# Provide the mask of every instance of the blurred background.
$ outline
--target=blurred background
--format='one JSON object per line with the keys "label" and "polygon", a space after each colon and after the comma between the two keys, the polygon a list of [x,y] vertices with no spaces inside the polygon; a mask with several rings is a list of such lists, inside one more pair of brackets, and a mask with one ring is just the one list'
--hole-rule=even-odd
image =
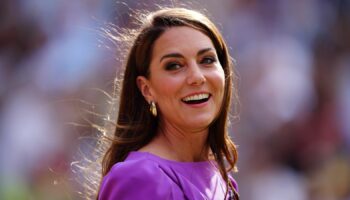
{"label": "blurred background", "polygon": [[[190,4],[192,8],[206,9],[211,19],[218,25],[229,45],[239,75],[240,119],[234,120],[230,132],[239,149],[238,173],[234,175],[240,186],[241,200],[350,200],[350,4],[348,0],[306,0],[302,1],[280,0],[222,0],[218,1],[198,0]],[[114,78],[121,64],[119,58],[123,48],[105,37],[101,31],[111,23],[119,27],[129,27],[131,11],[137,9],[154,10],[158,5],[169,6],[180,4],[185,1],[157,1],[73,0],[1,0],[0,5],[0,199],[8,200],[35,199],[84,199],[82,192],[83,175],[73,168],[75,162],[88,156],[94,143],[93,136],[99,133],[96,129],[81,126],[82,122],[100,123],[106,115],[109,107],[108,96],[98,89],[112,93]],[[102,114],[85,117],[91,111]]]}

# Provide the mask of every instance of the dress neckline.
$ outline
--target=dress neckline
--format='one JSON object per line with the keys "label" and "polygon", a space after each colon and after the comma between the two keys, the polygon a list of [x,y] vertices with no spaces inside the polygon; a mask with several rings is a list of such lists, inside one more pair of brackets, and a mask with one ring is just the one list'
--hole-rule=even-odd
{"label": "dress neckline", "polygon": [[148,152],[133,151],[129,153],[127,160],[132,160],[142,158],[142,157],[163,163],[167,163],[173,165],[192,166],[199,166],[208,165],[212,165],[214,166],[215,161],[213,160],[204,161],[192,162],[187,162],[171,160],[164,158],[161,157],[152,153]]}

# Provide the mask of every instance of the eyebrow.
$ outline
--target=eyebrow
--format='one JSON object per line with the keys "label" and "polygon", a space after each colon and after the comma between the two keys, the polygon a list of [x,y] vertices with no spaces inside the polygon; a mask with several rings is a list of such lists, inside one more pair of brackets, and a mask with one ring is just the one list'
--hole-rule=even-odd
{"label": "eyebrow", "polygon": [[[167,54],[161,57],[160,62],[164,59],[167,58],[183,58],[184,56],[182,54],[178,53],[169,53],[171,54]],[[210,48],[205,48],[198,51],[197,56],[201,55],[211,50],[213,50],[213,48],[208,47]]]}

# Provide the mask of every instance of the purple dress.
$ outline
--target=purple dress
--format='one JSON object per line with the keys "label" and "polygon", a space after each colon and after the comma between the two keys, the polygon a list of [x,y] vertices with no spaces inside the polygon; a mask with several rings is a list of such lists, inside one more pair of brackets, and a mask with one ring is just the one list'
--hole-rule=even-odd
{"label": "purple dress", "polygon": [[[141,199],[164,200],[170,199],[179,200],[185,199],[194,200],[212,199],[211,200],[224,199],[226,187],[226,185],[214,163],[210,161],[196,162],[179,162],[164,159],[150,153],[142,152],[131,152],[124,162],[120,162],[114,165],[108,174],[103,178],[100,189],[99,200],[132,200]],[[230,177],[234,187],[237,191],[237,183]]]}

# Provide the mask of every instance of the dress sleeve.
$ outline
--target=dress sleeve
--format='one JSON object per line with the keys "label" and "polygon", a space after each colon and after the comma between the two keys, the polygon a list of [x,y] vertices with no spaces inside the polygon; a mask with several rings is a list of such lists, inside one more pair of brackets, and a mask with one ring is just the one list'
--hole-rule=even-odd
{"label": "dress sleeve", "polygon": [[100,190],[99,196],[98,200],[126,200],[147,199],[160,200],[173,199],[172,188],[173,187],[169,179],[163,172],[156,163],[150,162],[144,162],[140,163],[138,162],[128,161],[128,162],[116,164],[110,171],[103,179]]}

